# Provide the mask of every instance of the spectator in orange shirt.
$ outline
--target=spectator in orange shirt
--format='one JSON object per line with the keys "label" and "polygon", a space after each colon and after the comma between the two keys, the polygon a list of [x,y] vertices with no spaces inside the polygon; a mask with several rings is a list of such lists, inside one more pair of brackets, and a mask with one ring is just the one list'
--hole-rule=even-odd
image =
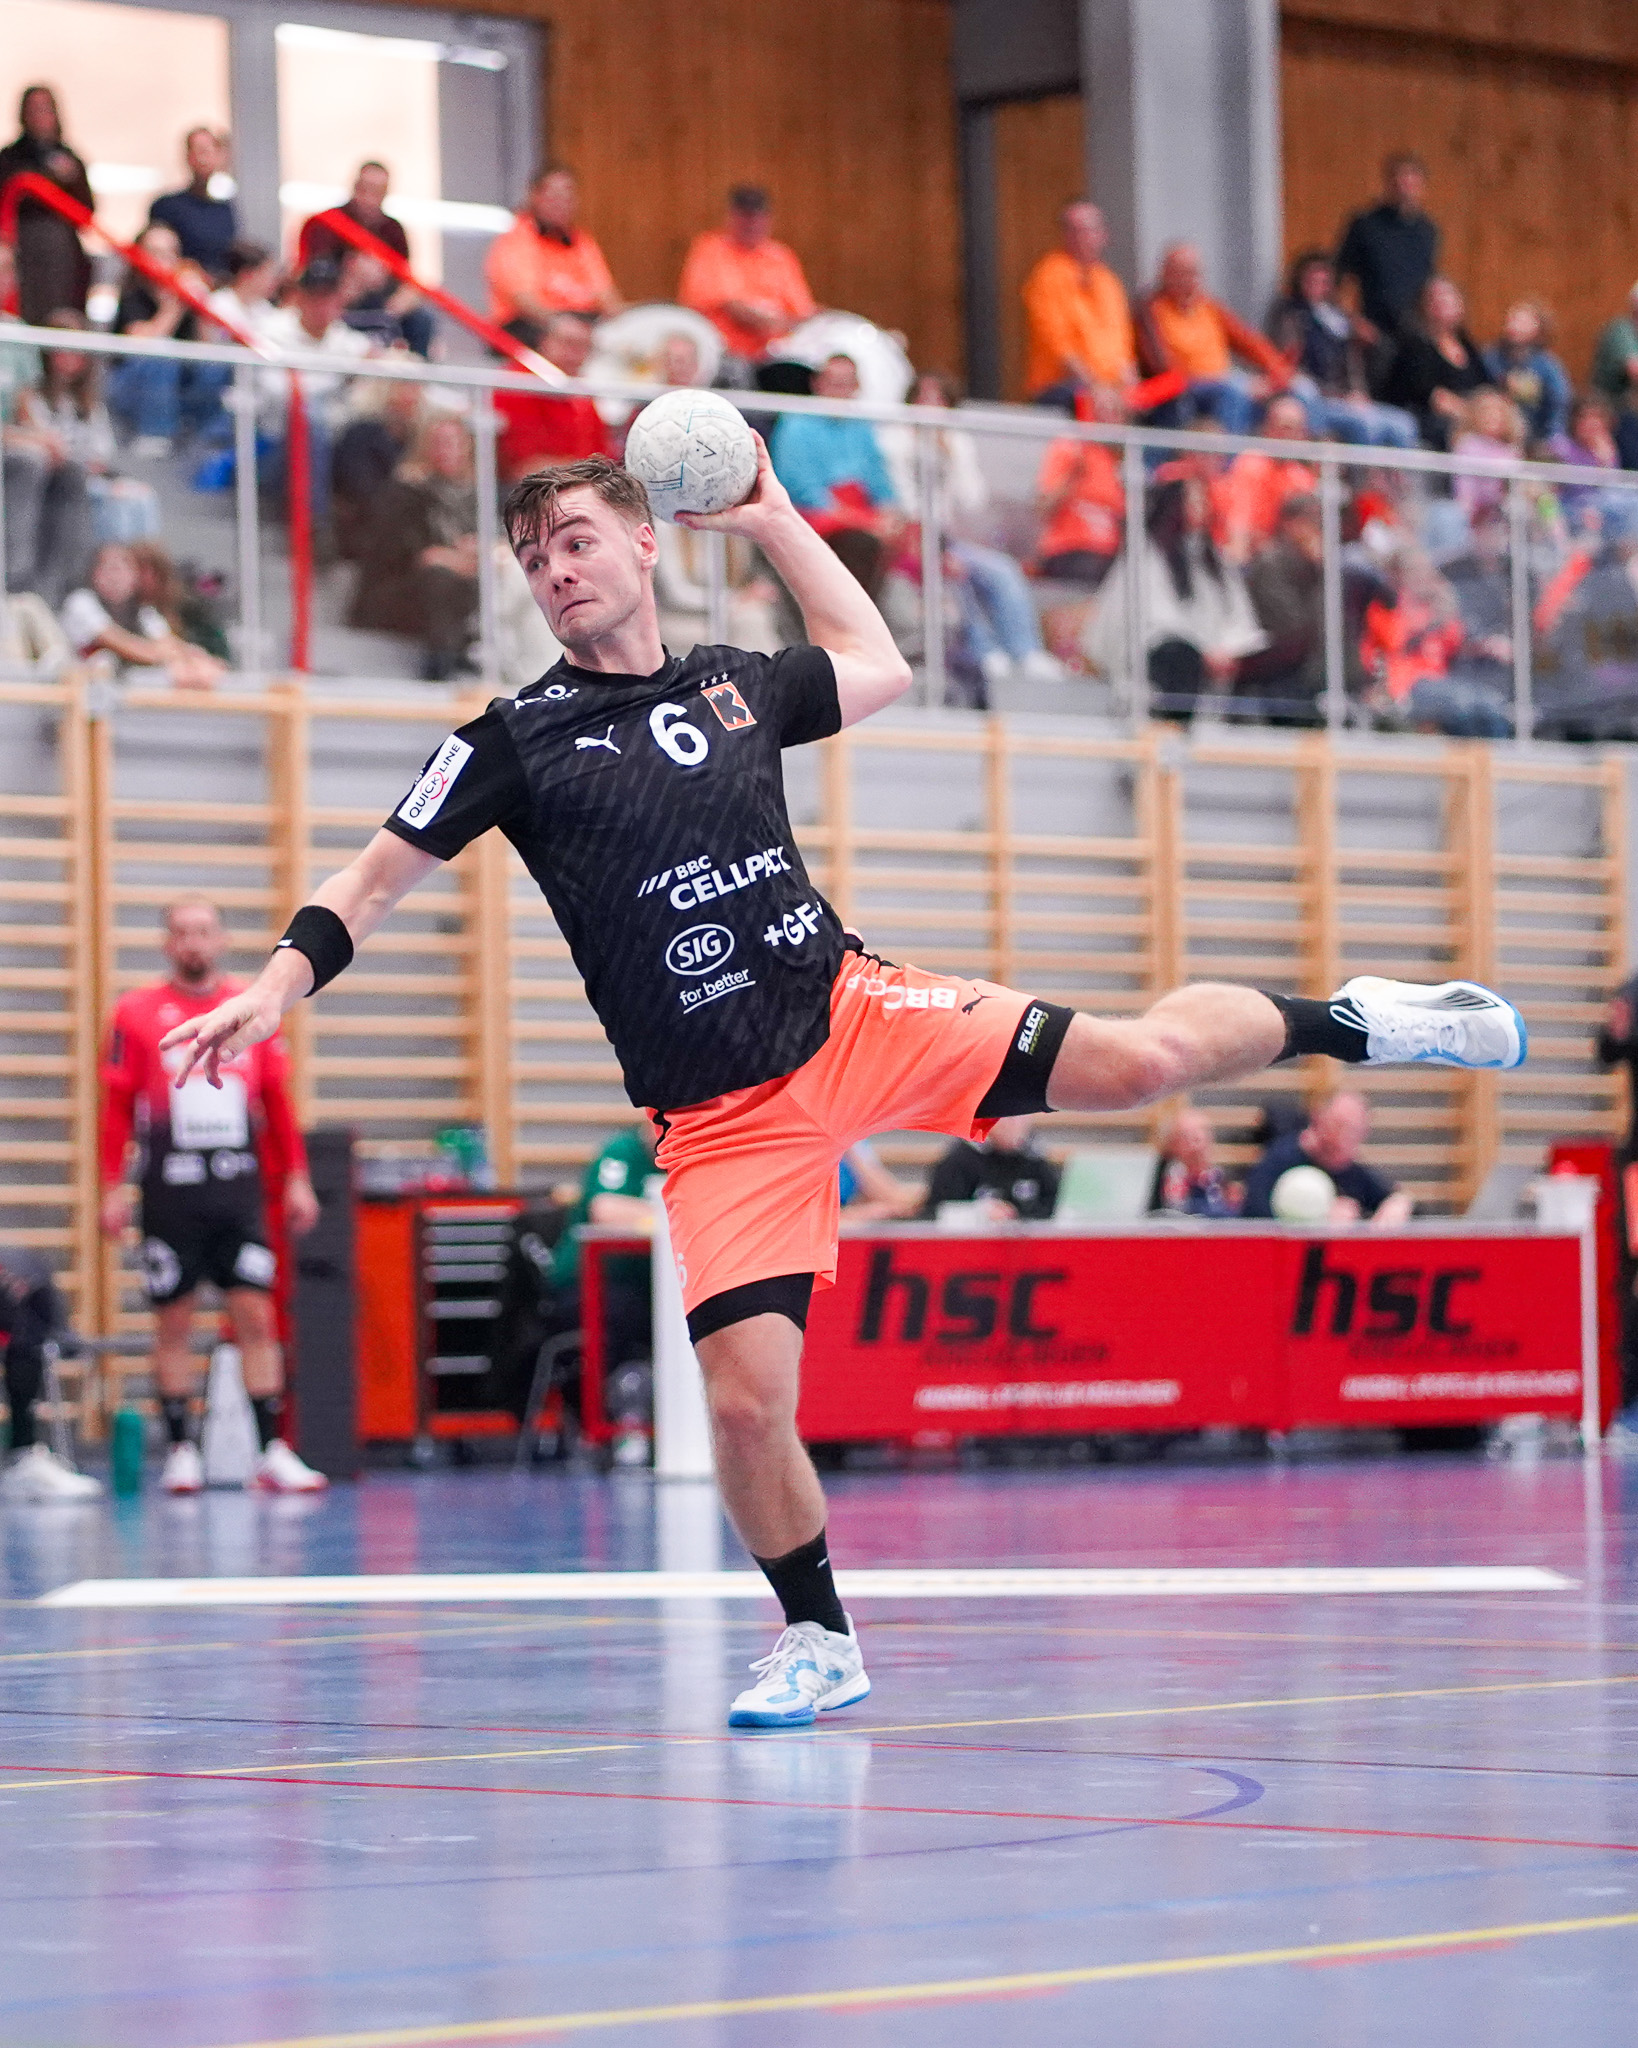
{"label": "spectator in orange shirt", "polygon": [[[1290,498],[1318,493],[1317,473],[1307,464],[1248,450],[1236,457],[1212,484],[1214,538],[1228,559],[1243,565],[1274,537],[1283,505]],[[1303,442],[1311,437],[1305,407],[1296,395],[1285,393],[1270,399],[1259,431],[1264,438]]]}
{"label": "spectator in orange shirt", "polygon": [[[529,392],[497,390],[494,401],[502,423],[497,450],[498,465],[502,479],[508,485],[548,463],[574,461],[595,454],[615,456],[611,435],[593,400],[585,395],[539,396]],[[538,343],[539,352],[568,377],[580,376],[591,349],[591,323],[579,313],[560,312],[550,315]]]}
{"label": "spectator in orange shirt", "polygon": [[1072,411],[1077,392],[1101,386],[1121,392],[1137,375],[1133,327],[1125,290],[1115,273],[1101,261],[1109,239],[1101,209],[1083,198],[1067,203],[1060,213],[1061,246],[1041,258],[1031,270],[1021,291],[1026,316],[1028,351],[1026,387],[1032,402]]}
{"label": "spectator in orange shirt", "polygon": [[699,234],[689,248],[678,285],[678,302],[710,318],[724,338],[727,355],[718,373],[720,383],[738,388],[752,385],[754,366],[766,359],[771,344],[818,310],[796,253],[772,236],[772,206],[765,189],[744,183],[731,189],[724,228]]}
{"label": "spectator in orange shirt", "polygon": [[[1187,425],[1202,414],[1215,418],[1228,433],[1252,433],[1262,401],[1289,382],[1292,367],[1271,342],[1203,290],[1203,267],[1199,250],[1193,244],[1171,243],[1163,254],[1158,282],[1140,301],[1137,330],[1140,358],[1146,376],[1181,370],[1191,381],[1167,425]],[[1249,374],[1236,366],[1236,358],[1252,367]]]}
{"label": "spectator in orange shirt", "polygon": [[[1045,519],[1037,548],[1036,564],[1038,576],[1098,588],[1120,550],[1124,525],[1124,492],[1117,452],[1104,444],[1065,439],[1048,444],[1037,478],[1037,495]],[[1103,405],[1086,407],[1095,417],[1113,419],[1121,408],[1107,393]]]}
{"label": "spectator in orange shirt", "polygon": [[597,241],[577,225],[579,186],[574,172],[560,164],[547,164],[531,187],[526,209],[518,214],[514,225],[493,242],[485,260],[485,275],[491,290],[491,319],[531,347],[539,347],[544,328],[554,311],[572,311],[593,318],[619,312],[624,304]]}
{"label": "spectator in orange shirt", "polygon": [[1361,648],[1364,664],[1378,682],[1377,707],[1391,722],[1455,737],[1509,737],[1513,727],[1502,703],[1479,683],[1450,675],[1450,664],[1468,639],[1455,590],[1420,548],[1402,546],[1393,564],[1396,601],[1376,600],[1366,609]]}

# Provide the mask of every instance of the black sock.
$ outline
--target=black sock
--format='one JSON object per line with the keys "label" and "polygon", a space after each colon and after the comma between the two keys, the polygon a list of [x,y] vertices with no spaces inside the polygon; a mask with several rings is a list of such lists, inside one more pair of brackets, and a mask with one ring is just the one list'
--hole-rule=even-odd
{"label": "black sock", "polygon": [[1281,1013],[1286,1025],[1286,1045],[1275,1063],[1302,1056],[1325,1055],[1349,1063],[1363,1063],[1367,1058],[1368,1037],[1363,1024],[1344,1021],[1334,1013],[1331,1001],[1288,996],[1262,991]]}
{"label": "black sock", "polygon": [[189,1440],[190,1430],[190,1402],[187,1396],[166,1396],[161,1399],[161,1407],[170,1445],[179,1445]]}
{"label": "black sock", "polygon": [[813,1540],[775,1559],[755,1558],[782,1604],[787,1625],[816,1620],[829,1631],[845,1635],[848,1625],[835,1588],[827,1547],[826,1532],[822,1529]]}
{"label": "black sock", "polygon": [[253,1398],[251,1403],[255,1418],[261,1448],[264,1452],[278,1434],[282,1411],[282,1396],[277,1394]]}

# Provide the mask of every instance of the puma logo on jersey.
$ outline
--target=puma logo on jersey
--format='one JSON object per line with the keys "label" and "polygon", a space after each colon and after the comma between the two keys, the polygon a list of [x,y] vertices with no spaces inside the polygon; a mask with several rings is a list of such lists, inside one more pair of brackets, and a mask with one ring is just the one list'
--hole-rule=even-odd
{"label": "puma logo on jersey", "polygon": [[621,751],[612,739],[613,725],[611,722],[602,738],[586,737],[578,737],[575,741],[575,750],[604,749],[618,756]]}

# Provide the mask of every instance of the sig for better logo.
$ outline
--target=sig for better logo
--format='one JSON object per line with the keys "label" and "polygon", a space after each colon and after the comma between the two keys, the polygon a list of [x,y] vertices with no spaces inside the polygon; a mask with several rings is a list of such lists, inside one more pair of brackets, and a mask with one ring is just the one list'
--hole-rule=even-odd
{"label": "sig for better logo", "polygon": [[724,927],[714,924],[703,924],[689,928],[675,937],[666,950],[665,965],[675,974],[689,978],[701,977],[722,967],[732,955],[735,943],[733,934]]}

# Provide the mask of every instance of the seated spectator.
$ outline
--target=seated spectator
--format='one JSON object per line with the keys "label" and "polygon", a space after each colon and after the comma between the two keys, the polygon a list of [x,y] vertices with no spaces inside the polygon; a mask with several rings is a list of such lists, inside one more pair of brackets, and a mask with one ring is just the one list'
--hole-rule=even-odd
{"label": "seated spectator", "polygon": [[[1125,508],[1125,494],[1117,451],[1105,444],[1064,438],[1047,445],[1036,480],[1037,502],[1044,521],[1037,545],[1037,576],[1098,589],[1121,547]],[[1083,408],[1091,416],[1106,420],[1123,409],[1107,391],[1091,395]]]}
{"label": "seated spectator", "polygon": [[[1282,505],[1293,496],[1312,496],[1318,489],[1318,475],[1309,464],[1274,457],[1258,451],[1246,451],[1235,457],[1211,485],[1214,537],[1227,559],[1242,566],[1273,538]],[[1271,398],[1258,432],[1265,439],[1303,441],[1311,435],[1303,402],[1292,393]]]}
{"label": "seated spectator", "polygon": [[1589,379],[1594,391],[1608,400],[1616,416],[1616,436],[1623,467],[1638,468],[1638,283],[1633,284],[1625,310],[1603,327],[1598,340]]}
{"label": "seated spectator", "polygon": [[[1575,401],[1569,411],[1567,430],[1552,439],[1543,453],[1556,464],[1613,471],[1621,466],[1615,435],[1615,413],[1609,401],[1599,394],[1590,394]],[[1607,499],[1618,503],[1629,494],[1573,485],[1559,486],[1558,496],[1571,532],[1596,531]]]}
{"label": "seated spectator", "polygon": [[1537,300],[1520,299],[1508,308],[1499,340],[1484,352],[1485,365],[1492,379],[1518,409],[1524,420],[1527,441],[1532,445],[1545,444],[1566,431],[1573,390],[1567,370],[1551,348],[1550,321],[1544,308]]}
{"label": "seated spectator", "polygon": [[0,669],[41,669],[53,675],[72,657],[67,638],[45,600],[32,592],[0,593]]}
{"label": "seated spectator", "polygon": [[1272,1193],[1281,1175],[1296,1165],[1316,1166],[1329,1177],[1336,1189],[1329,1220],[1338,1223],[1370,1219],[1383,1228],[1393,1228],[1411,1219],[1414,1201],[1358,1157],[1369,1133],[1369,1108],[1363,1096],[1351,1091],[1340,1091],[1324,1097],[1313,1110],[1306,1127],[1275,1140],[1246,1177],[1243,1213],[1247,1218],[1270,1218]]}
{"label": "seated spectator", "polygon": [[1538,601],[1534,615],[1539,736],[1583,740],[1633,737],[1638,728],[1638,503],[1631,494],[1612,491],[1592,529],[1582,534]]}
{"label": "seated spectator", "polygon": [[[498,464],[502,480],[509,484],[548,464],[582,459],[593,454],[615,455],[612,436],[593,399],[584,395],[550,395],[500,389],[493,399],[502,424],[498,445]],[[549,316],[539,337],[539,352],[568,378],[580,377],[591,350],[591,324],[584,316],[560,311]]]}
{"label": "seated spectator", "polygon": [[[664,1172],[654,1159],[655,1127],[647,1116],[617,1129],[584,1170],[578,1199],[553,1250],[551,1281],[561,1300],[578,1303],[581,1257],[580,1227],[590,1224],[644,1237],[653,1233],[653,1208],[645,1190],[650,1179]],[[603,1268],[606,1363],[612,1366],[651,1354],[651,1284],[647,1254],[608,1258]]]}
{"label": "seated spectator", "polygon": [[771,344],[818,310],[797,255],[772,236],[772,205],[767,193],[757,185],[741,184],[731,189],[724,228],[699,234],[689,247],[677,289],[678,302],[707,316],[722,334],[727,350],[717,381],[734,389],[752,386],[756,367],[767,358]]}
{"label": "seated spectator", "polygon": [[1286,296],[1275,310],[1271,326],[1274,344],[1297,369],[1291,384],[1306,408],[1313,437],[1330,436],[1349,444],[1409,448],[1417,445],[1417,424],[1410,414],[1370,399],[1363,345],[1348,314],[1335,302],[1336,276],[1330,256],[1322,250],[1308,250],[1293,260]]}
{"label": "seated spectator", "polygon": [[[1277,349],[1229,308],[1204,293],[1202,257],[1194,245],[1178,241],[1164,250],[1158,282],[1140,298],[1137,325],[1139,357],[1146,377],[1179,371],[1190,379],[1186,393],[1165,409],[1168,424],[1189,424],[1202,415],[1213,418],[1230,434],[1252,433],[1260,407],[1273,390],[1283,389],[1290,377],[1290,366]],[[1251,366],[1248,372],[1236,367],[1236,358]]]}
{"label": "seated spectator", "polygon": [[1034,1148],[1032,1116],[1022,1115],[997,1119],[985,1141],[956,1140],[933,1168],[922,1213],[935,1220],[941,1203],[982,1200],[995,1219],[1046,1220],[1054,1213],[1062,1169]]}
{"label": "seated spectator", "polygon": [[208,338],[219,341],[238,341],[244,334],[260,340],[273,310],[273,297],[278,285],[280,268],[277,256],[268,246],[249,238],[240,238],[231,245],[225,257],[225,282],[209,295],[207,302],[220,317],[223,327]]}
{"label": "seated spectator", "polygon": [[1265,647],[1244,657],[1235,680],[1235,694],[1255,707],[1255,715],[1273,725],[1315,726],[1324,723],[1323,701],[1327,683],[1324,610],[1323,527],[1320,500],[1310,493],[1286,498],[1277,511],[1273,539],[1251,561],[1244,578],[1255,615],[1267,639]]}
{"label": "seated spectator", "polygon": [[1179,1111],[1162,1134],[1154,1181],[1148,1205],[1149,1212],[1212,1218],[1231,1217],[1239,1213],[1241,1191],[1215,1161],[1215,1139],[1211,1124],[1203,1112],[1190,1108]]}
{"label": "seated spectator", "polygon": [[844,1226],[911,1218],[920,1212],[923,1198],[919,1190],[900,1182],[881,1161],[870,1140],[861,1140],[844,1153],[839,1170],[839,1196],[844,1213]]}
{"label": "seated spectator", "polygon": [[[20,424],[50,437],[65,462],[76,466],[90,503],[92,536],[95,541],[131,541],[156,534],[159,521],[157,499],[149,485],[115,474],[117,451],[113,423],[101,395],[101,361],[77,349],[51,349],[44,353],[40,382],[22,396],[19,406]],[[66,308],[52,315],[47,325],[71,332],[84,332],[89,325],[83,314]]]}
{"label": "seated spectator", "polygon": [[1423,205],[1429,176],[1420,158],[1407,151],[1388,156],[1383,165],[1383,195],[1377,204],[1353,216],[1346,225],[1336,260],[1337,277],[1356,287],[1359,307],[1354,330],[1366,349],[1374,388],[1385,373],[1397,342],[1412,323],[1423,292],[1436,267],[1441,233]]}
{"label": "seated spectator", "polygon": [[1511,465],[1525,459],[1525,420],[1513,402],[1499,389],[1481,388],[1470,398],[1461,421],[1452,421],[1451,453],[1472,468],[1455,478],[1451,492],[1470,522],[1485,512],[1496,510],[1505,505],[1508,488],[1506,481],[1492,473],[1498,465]]}
{"label": "seated spectator", "polygon": [[41,381],[43,369],[39,353],[32,345],[3,339],[7,330],[19,324],[5,308],[14,295],[15,269],[11,246],[0,242],[0,481],[5,508],[5,588],[35,594],[54,610],[82,575],[93,545],[91,506],[86,474],[68,458],[63,438],[52,429],[27,423],[25,398]]}
{"label": "seated spectator", "polygon": [[[1035,682],[1064,680],[1064,667],[1044,649],[1036,612],[1022,567],[1008,554],[968,536],[988,506],[990,494],[972,435],[953,427],[940,433],[933,507],[925,502],[921,452],[914,429],[887,427],[877,435],[892,479],[896,501],[922,523],[935,514],[946,540],[943,563],[961,611],[963,652],[979,665],[988,685],[1018,677]],[[935,372],[919,375],[908,399],[914,405],[955,409],[961,393],[952,380]]]}
{"label": "seated spectator", "polygon": [[1364,665],[1375,681],[1375,704],[1387,719],[1416,729],[1456,737],[1507,737],[1512,729],[1507,710],[1486,688],[1452,675],[1452,664],[1468,638],[1453,588],[1420,547],[1402,546],[1393,560],[1394,600],[1374,599],[1366,610],[1361,652]]}
{"label": "seated spectator", "polygon": [[203,577],[178,567],[164,547],[154,540],[133,543],[131,552],[138,569],[138,602],[156,609],[178,639],[200,649],[225,665],[230,663],[230,649],[220,609],[221,578]]}
{"label": "seated spectator", "polygon": [[421,679],[442,682],[468,668],[467,653],[473,636],[478,600],[477,502],[471,432],[465,421],[447,414],[432,418],[420,431],[413,454],[371,506],[359,540],[359,572],[347,623],[355,628],[416,636],[422,644]]}
{"label": "seated spectator", "polygon": [[579,188],[575,174],[564,165],[549,164],[535,177],[524,212],[491,245],[483,265],[491,294],[490,318],[528,346],[538,348],[551,314],[564,309],[591,319],[620,311],[624,304],[596,240],[578,226]]}
{"label": "seated spectator", "polygon": [[345,560],[358,560],[362,526],[371,519],[378,494],[385,490],[414,445],[425,414],[425,386],[397,378],[374,381],[357,392],[354,410],[336,436],[332,460],[335,533],[338,553]]}
{"label": "seated spectator", "polygon": [[228,252],[240,233],[234,199],[212,194],[211,183],[226,174],[229,158],[228,139],[203,125],[190,130],[184,140],[184,154],[190,182],[183,189],[158,197],[150,209],[149,226],[159,225],[173,233],[181,255],[217,286],[229,278]]}
{"label": "seated spectator", "polygon": [[1451,664],[1451,677],[1459,682],[1478,686],[1505,715],[1513,700],[1512,580],[1510,570],[1510,536],[1505,510],[1499,505],[1478,510],[1472,518],[1470,551],[1445,565],[1444,575],[1456,597],[1465,637]]}
{"label": "seated spectator", "polygon": [[[892,550],[903,536],[905,522],[875,428],[867,421],[816,415],[782,414],[774,431],[770,449],[772,465],[795,505],[825,538],[873,599],[879,597]],[[814,396],[843,401],[858,397],[858,370],[851,356],[836,354],[827,359],[814,375]]]}
{"label": "seated spectator", "polygon": [[[1231,691],[1241,659],[1265,647],[1268,638],[1257,621],[1239,568],[1224,561],[1211,538],[1207,487],[1196,464],[1182,463],[1157,471],[1149,491],[1141,570],[1144,584],[1147,680],[1155,716],[1187,719],[1204,691],[1221,697]],[[1096,669],[1111,680],[1127,674],[1125,580],[1118,562],[1104,585],[1085,637],[1085,652]]]}
{"label": "seated spectator", "polygon": [[414,287],[397,280],[377,259],[360,258],[357,249],[333,224],[340,217],[369,233],[407,264],[410,256],[407,234],[401,222],[386,211],[385,203],[390,186],[390,174],[384,164],[371,160],[359,166],[348,201],[311,216],[300,228],[297,263],[304,268],[315,259],[340,263],[346,270],[351,293],[344,316],[348,324],[374,337],[382,347],[400,342],[424,359],[429,356],[435,325],[433,316]]}
{"label": "seated spectator", "polygon": [[165,679],[178,688],[211,688],[223,670],[221,662],[182,641],[156,607],[141,602],[139,566],[130,547],[112,542],[96,550],[86,585],[70,593],[61,610],[61,624],[75,654],[82,660],[98,654],[108,656],[119,674],[155,669],[166,671]]}
{"label": "seated spectator", "polygon": [[[356,365],[373,353],[369,339],[344,321],[345,292],[341,270],[333,263],[315,260],[297,276],[289,302],[272,310],[261,323],[262,340],[275,349],[329,355],[341,365]],[[359,381],[338,369],[335,373],[305,370],[299,374],[309,433],[310,497],[316,548],[323,554],[334,546],[330,529],[333,443],[359,399]],[[272,480],[276,489],[285,488],[291,379],[287,372],[272,370],[260,373],[259,432],[273,444]]]}
{"label": "seated spectator", "polygon": [[1095,389],[1121,394],[1136,380],[1136,344],[1125,287],[1102,259],[1109,239],[1102,211],[1086,199],[1075,199],[1060,210],[1060,247],[1043,256],[1030,271],[1022,288],[1027,334],[1026,391],[1032,402],[1073,412],[1077,393]]}
{"label": "seated spectator", "polygon": [[94,1499],[102,1490],[98,1482],[78,1472],[37,1439],[36,1408],[45,1384],[46,1346],[66,1335],[68,1317],[45,1260],[36,1250],[10,1247],[0,1249],[0,1348],[3,1352],[11,1456],[0,1473],[0,1500],[12,1503],[68,1502]]}
{"label": "seated spectator", "polygon": [[1479,347],[1465,328],[1465,303],[1458,287],[1447,278],[1433,277],[1424,288],[1415,323],[1408,326],[1398,344],[1383,385],[1383,398],[1414,413],[1424,445],[1442,451],[1448,449],[1454,425],[1464,419],[1464,401],[1474,392],[1493,383]]}
{"label": "seated spectator", "polygon": [[[108,385],[110,410],[135,435],[128,453],[139,459],[164,458],[183,431],[206,435],[222,418],[222,397],[233,376],[228,366],[158,357],[136,356],[114,359]],[[192,341],[199,338],[195,318],[178,292],[166,290],[132,266],[125,271],[114,322],[115,331],[136,339]],[[202,270],[184,261],[176,233],[169,225],[149,223],[136,244],[149,257],[204,293],[210,284]]]}
{"label": "seated spectator", "polygon": [[[92,276],[90,260],[73,225],[37,199],[23,199],[17,216],[15,245],[19,316],[26,325],[44,325],[60,309],[83,312]],[[63,141],[63,125],[54,91],[45,85],[30,85],[21,94],[19,137],[0,151],[0,191],[14,176],[27,171],[48,179],[85,208],[95,203],[83,160]]]}

